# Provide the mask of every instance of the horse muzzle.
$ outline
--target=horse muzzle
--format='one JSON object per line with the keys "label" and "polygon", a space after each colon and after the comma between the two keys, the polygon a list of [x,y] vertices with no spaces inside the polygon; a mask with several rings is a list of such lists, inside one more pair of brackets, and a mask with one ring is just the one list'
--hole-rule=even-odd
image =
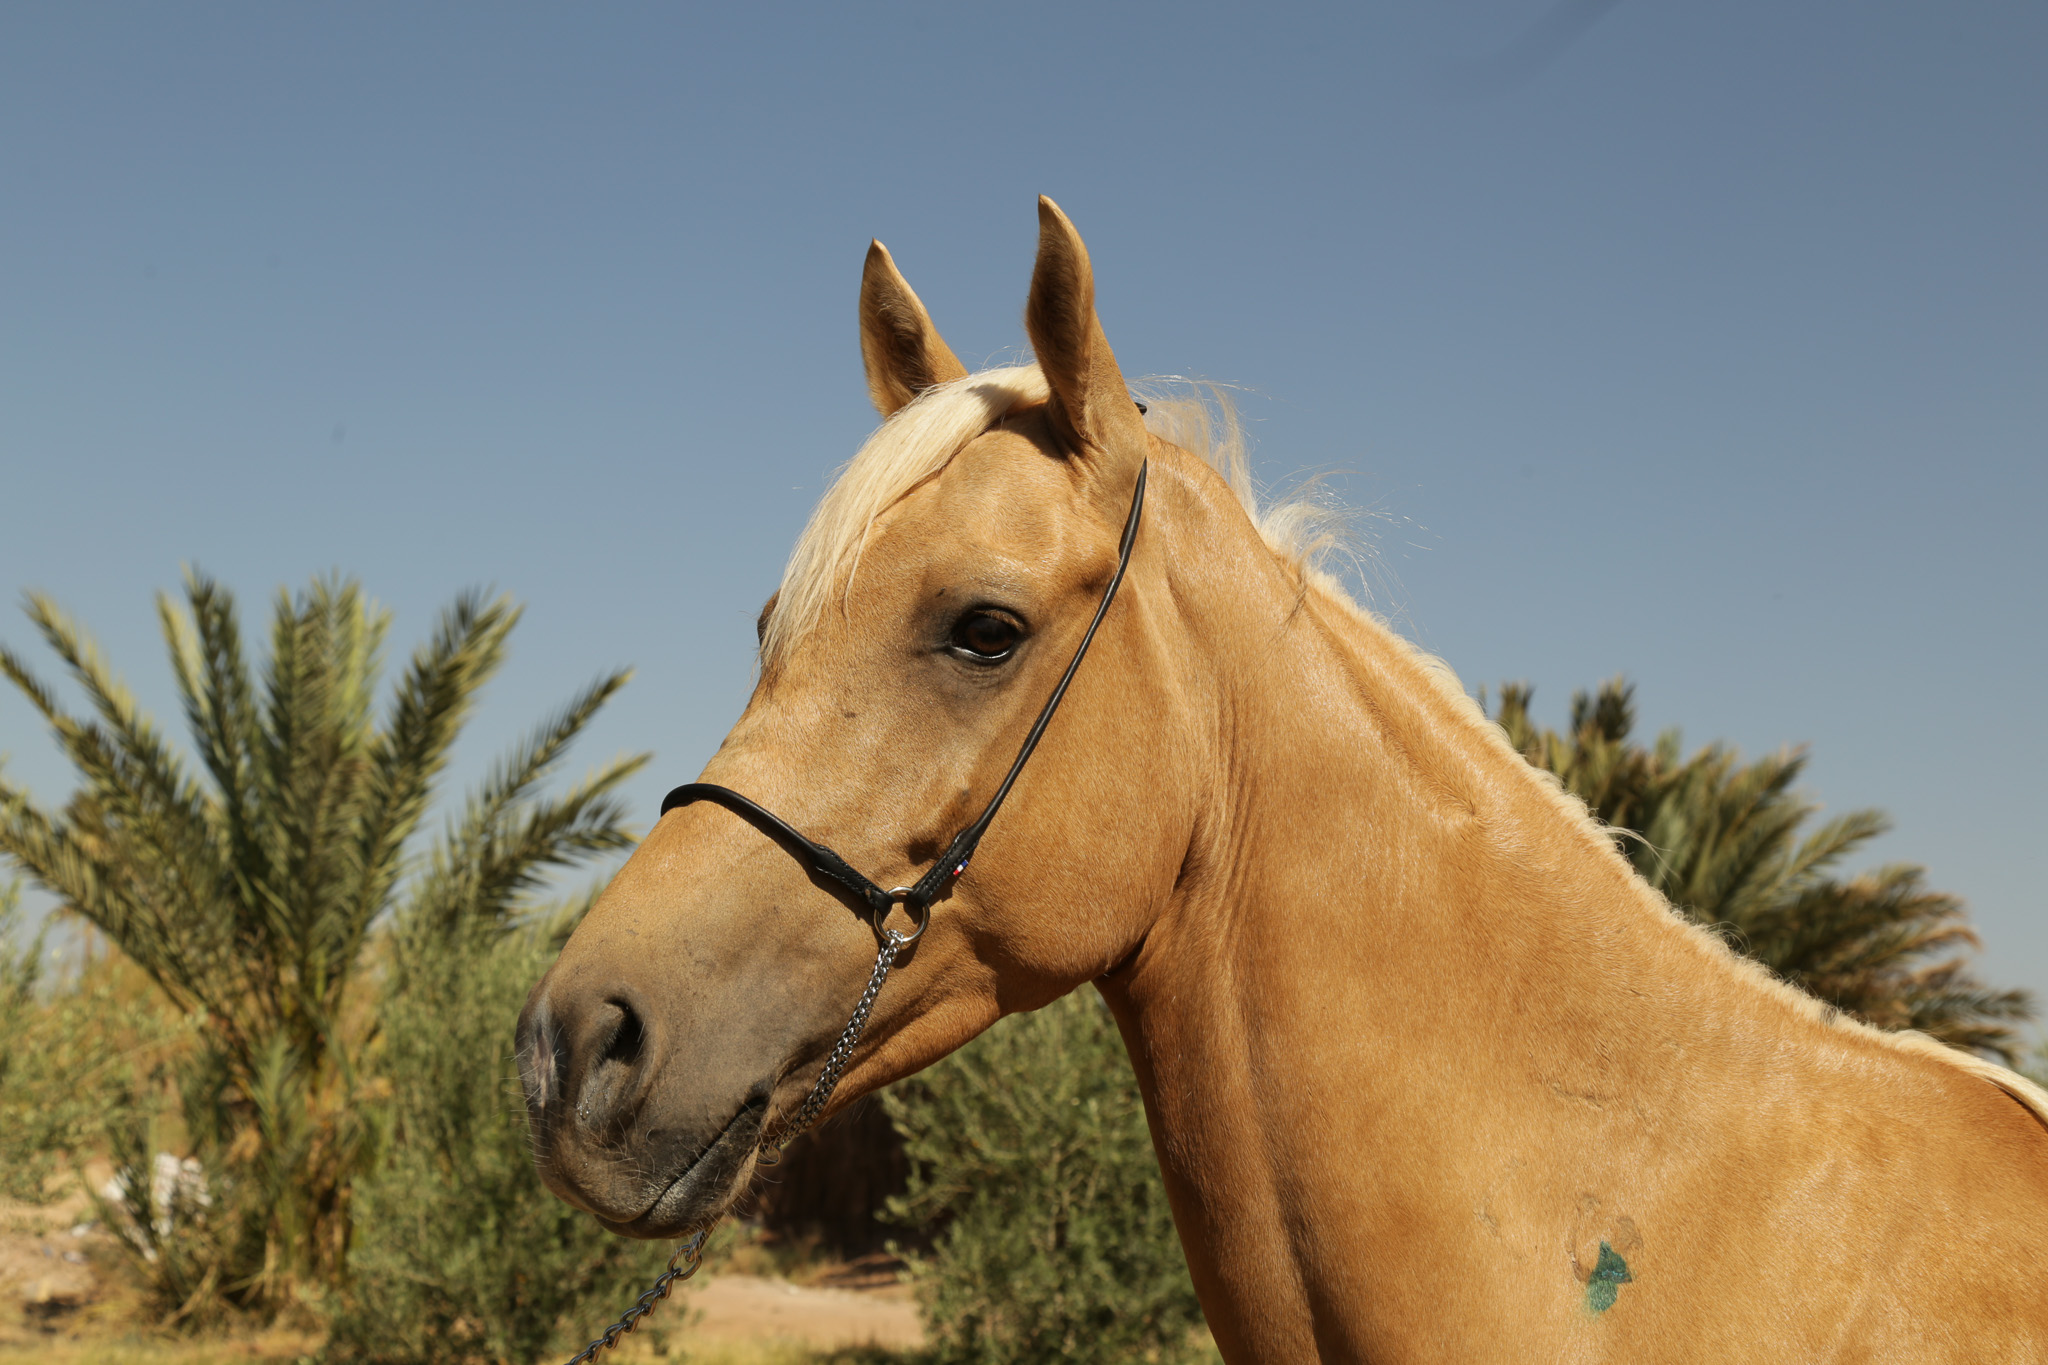
{"label": "horse muzzle", "polygon": [[763,1070],[739,1071],[735,1056],[755,1051],[691,1042],[692,1065],[684,1065],[657,1018],[617,982],[600,995],[550,990],[545,978],[530,997],[517,1027],[517,1054],[537,1171],[548,1188],[616,1233],[643,1238],[679,1237],[711,1222],[735,1201],[750,1177],[771,1105],[773,1086]]}

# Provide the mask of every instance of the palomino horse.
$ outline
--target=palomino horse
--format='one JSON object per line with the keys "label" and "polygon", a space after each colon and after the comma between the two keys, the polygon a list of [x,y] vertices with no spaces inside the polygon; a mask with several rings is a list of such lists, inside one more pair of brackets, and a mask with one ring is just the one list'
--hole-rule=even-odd
{"label": "palomino horse", "polygon": [[[1125,581],[1060,709],[966,873],[943,889],[923,937],[882,989],[829,1110],[926,1066],[998,1020],[1094,981],[1116,1016],[1140,1081],[1180,1234],[1214,1337],[1230,1361],[2048,1361],[2048,1095],[2013,1074],[1915,1036],[1889,1036],[1838,1018],[1681,920],[1629,867],[1585,810],[1524,761],[1443,669],[1376,622],[1262,528],[1224,478],[1135,407],[1095,315],[1090,261],[1071,223],[1047,200],[1025,318],[1037,364],[968,376],[878,243],[869,252],[859,310],[869,389],[887,420],[823,498],[763,619],[760,684],[703,777],[744,794],[881,882],[914,882],[989,801],[1111,585],[1141,470],[1151,483]],[[676,1237],[716,1219],[806,1104],[861,992],[876,940],[843,887],[794,859],[788,834],[704,799],[664,815],[532,993],[518,1035],[541,1174],[560,1195],[631,1236]]]}

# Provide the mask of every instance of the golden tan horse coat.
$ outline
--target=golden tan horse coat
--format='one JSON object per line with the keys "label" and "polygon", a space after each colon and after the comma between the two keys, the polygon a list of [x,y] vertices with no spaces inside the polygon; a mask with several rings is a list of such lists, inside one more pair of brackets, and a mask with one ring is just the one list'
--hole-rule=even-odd
{"label": "golden tan horse coat", "polygon": [[[871,393],[889,420],[823,503],[764,622],[763,678],[704,778],[748,793],[887,884],[910,881],[987,796],[1072,648],[1115,562],[1115,536],[1141,460],[1151,489],[1130,576],[1044,745],[913,958],[891,980],[834,1107],[929,1064],[997,1019],[1093,980],[1116,1014],[1138,1073],[1183,1245],[1215,1337],[1230,1361],[2048,1361],[2048,1096],[2007,1072],[1932,1044],[1840,1021],[1680,919],[1636,876],[1582,807],[1524,762],[1448,676],[1266,536],[1212,465],[1145,428],[1097,320],[1088,254],[1063,214],[1041,200],[1041,246],[1026,316],[1039,367],[968,377],[878,244],[862,281],[862,345]],[[542,1174],[565,1196],[637,1235],[671,1235],[719,1215],[749,1180],[761,1135],[801,1102],[872,961],[870,932],[731,813],[700,805],[664,817],[533,993],[520,1036]],[[956,629],[973,611],[1000,612],[1025,632],[1012,658],[962,657]]]}

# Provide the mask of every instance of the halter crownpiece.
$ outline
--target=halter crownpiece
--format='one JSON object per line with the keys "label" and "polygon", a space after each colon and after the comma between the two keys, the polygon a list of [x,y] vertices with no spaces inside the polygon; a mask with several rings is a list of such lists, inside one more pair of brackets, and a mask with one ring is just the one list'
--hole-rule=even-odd
{"label": "halter crownpiece", "polygon": [[[721,785],[699,782],[677,786],[662,800],[661,813],[699,801],[711,801],[740,816],[776,842],[814,877],[828,880],[851,894],[862,906],[879,943],[877,961],[867,987],[811,1091],[783,1129],[763,1145],[763,1152],[778,1151],[821,1115],[857,1043],[882,984],[900,956],[920,939],[930,922],[931,907],[967,869],[980,842],[1046,731],[1115,597],[1127,571],[1143,509],[1148,466],[1141,463],[1120,543],[1117,567],[1077,649],[1024,740],[1008,772],[979,816],[955,835],[940,858],[913,884],[884,890],[831,848],[811,839],[743,794]],[[887,918],[899,903],[910,917],[912,929],[906,934],[888,927]]]}

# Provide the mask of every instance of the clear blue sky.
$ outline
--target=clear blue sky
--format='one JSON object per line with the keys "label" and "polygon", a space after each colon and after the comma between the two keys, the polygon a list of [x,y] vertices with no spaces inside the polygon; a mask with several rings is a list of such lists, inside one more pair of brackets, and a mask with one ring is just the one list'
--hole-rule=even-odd
{"label": "clear blue sky", "polygon": [[[1638,682],[1645,723],[1759,750],[1810,743],[1809,789],[1834,811],[1876,804],[1898,820],[1877,856],[1917,861],[1972,903],[1991,980],[2048,991],[2048,732],[2040,692],[2048,671],[2048,10],[2034,2],[1469,0],[1406,5],[12,6],[0,13],[0,588],[44,588],[84,620],[160,716],[174,713],[149,595],[196,561],[262,611],[275,588],[339,567],[396,610],[404,649],[463,585],[496,584],[530,605],[514,659],[474,729],[466,773],[604,665],[639,669],[584,753],[656,751],[632,798],[650,818],[661,789],[695,774],[745,698],[754,615],[824,477],[869,429],[852,308],[865,243],[882,237],[970,363],[1017,347],[1040,191],[1059,199],[1091,243],[1106,326],[1129,374],[1186,373],[1243,384],[1268,478],[1337,469],[1376,543],[1375,604],[1473,686],[1526,677],[1553,723],[1572,689],[1624,671]],[[22,702],[0,696],[8,772],[54,801],[70,778]],[[35,644],[11,613],[0,639]]]}

